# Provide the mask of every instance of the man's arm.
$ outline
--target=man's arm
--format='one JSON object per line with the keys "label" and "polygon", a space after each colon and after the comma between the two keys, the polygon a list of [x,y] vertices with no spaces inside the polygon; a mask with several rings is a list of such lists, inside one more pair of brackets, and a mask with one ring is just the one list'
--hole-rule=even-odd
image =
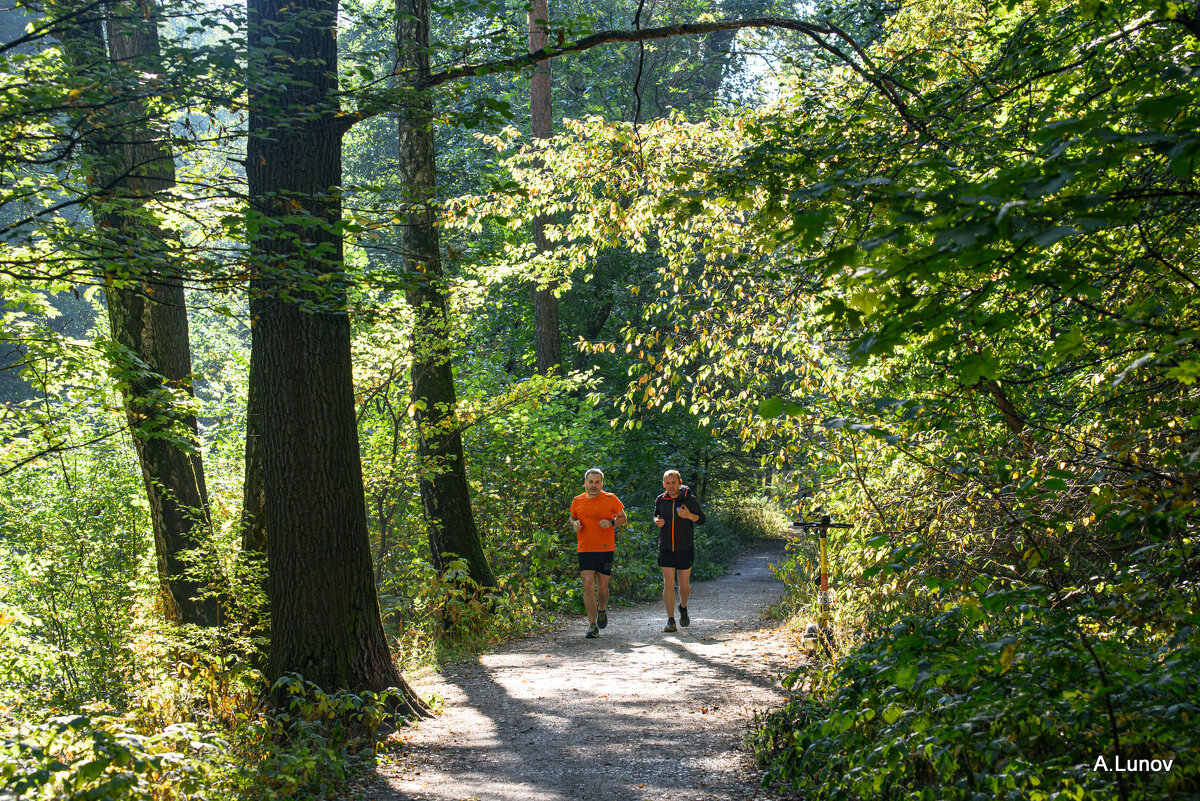
{"label": "man's arm", "polygon": [[701,524],[706,521],[706,517],[699,504],[698,500],[694,495],[689,493],[677,507],[676,513],[679,517],[697,524]]}
{"label": "man's arm", "polygon": [[612,518],[602,518],[599,522],[599,526],[604,529],[616,526],[625,526],[627,523],[627,517],[622,509],[615,512]]}

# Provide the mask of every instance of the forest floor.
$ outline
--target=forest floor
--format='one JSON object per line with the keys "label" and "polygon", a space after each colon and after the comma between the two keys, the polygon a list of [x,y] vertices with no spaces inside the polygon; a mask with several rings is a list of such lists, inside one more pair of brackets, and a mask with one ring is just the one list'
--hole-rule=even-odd
{"label": "forest floor", "polygon": [[661,602],[609,609],[609,624],[598,639],[585,639],[586,618],[574,617],[543,633],[510,643],[473,660],[411,682],[421,695],[440,694],[446,702],[442,715],[399,733],[400,745],[380,754],[373,785],[360,788],[362,798],[380,801],[602,801],[757,801],[779,797],[759,787],[761,775],[744,741],[755,711],[779,705],[788,694],[780,685],[781,675],[800,664],[794,636],[763,613],[782,596],[783,587],[767,566],[783,559],[782,544],[767,543],[749,550],[718,580],[694,584],[689,607],[691,626],[664,634],[665,612]]}

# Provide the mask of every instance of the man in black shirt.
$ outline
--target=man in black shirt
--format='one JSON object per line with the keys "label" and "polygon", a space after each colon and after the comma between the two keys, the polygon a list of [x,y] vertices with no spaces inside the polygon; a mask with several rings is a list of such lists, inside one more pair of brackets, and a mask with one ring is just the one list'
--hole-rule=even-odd
{"label": "man in black shirt", "polygon": [[660,530],[658,563],[663,573],[663,597],[668,616],[665,632],[676,632],[674,613],[674,585],[678,578],[680,601],[680,625],[687,627],[690,622],[687,607],[690,591],[689,578],[694,559],[694,525],[704,524],[706,517],[695,494],[683,484],[680,473],[675,470],[667,470],[663,477],[664,493],[656,498],[654,520]]}

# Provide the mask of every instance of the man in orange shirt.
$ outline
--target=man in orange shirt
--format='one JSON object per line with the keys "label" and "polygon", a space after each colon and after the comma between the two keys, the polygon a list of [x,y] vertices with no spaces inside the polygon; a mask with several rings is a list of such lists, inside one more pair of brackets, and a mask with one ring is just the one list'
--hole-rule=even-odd
{"label": "man in orange shirt", "polygon": [[609,596],[609,586],[612,569],[616,535],[615,526],[626,526],[627,520],[623,505],[615,495],[603,490],[604,475],[597,467],[585,471],[584,480],[585,492],[575,497],[571,503],[569,520],[577,535],[577,548],[579,567],[584,589],[584,602],[589,622],[587,638],[599,637],[599,630],[607,625],[606,607]]}

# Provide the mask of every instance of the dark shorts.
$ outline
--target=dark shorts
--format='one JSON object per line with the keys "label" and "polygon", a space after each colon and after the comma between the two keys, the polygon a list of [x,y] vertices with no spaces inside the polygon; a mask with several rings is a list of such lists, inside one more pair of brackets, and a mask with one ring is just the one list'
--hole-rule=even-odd
{"label": "dark shorts", "polygon": [[683,551],[677,551],[661,550],[659,554],[658,565],[664,568],[674,568],[678,570],[685,570],[689,569],[693,566],[694,558],[694,550],[690,549]]}
{"label": "dark shorts", "polygon": [[614,551],[607,551],[605,552],[578,552],[579,571],[591,570],[606,576],[611,576],[613,563]]}

